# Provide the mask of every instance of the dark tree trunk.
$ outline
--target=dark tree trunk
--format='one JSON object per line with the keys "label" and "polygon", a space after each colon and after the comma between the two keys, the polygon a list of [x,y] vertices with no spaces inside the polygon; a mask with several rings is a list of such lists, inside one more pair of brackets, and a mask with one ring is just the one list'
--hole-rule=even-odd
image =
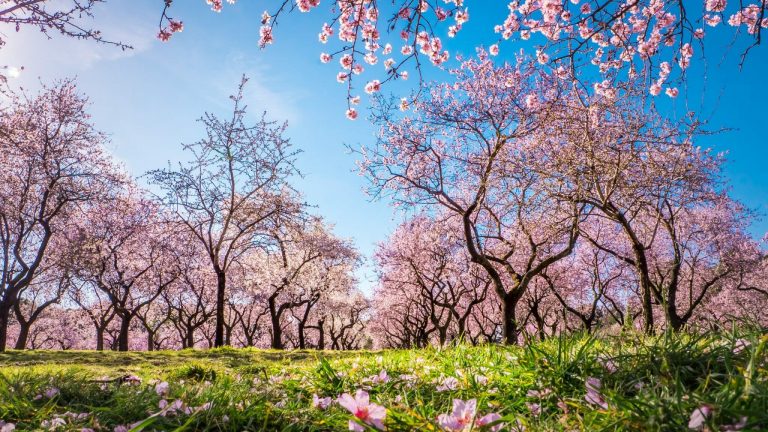
{"label": "dark tree trunk", "polygon": [[325,339],[324,324],[324,320],[318,320],[318,329],[319,333],[318,340],[318,349],[320,350],[324,350],[325,348]]}
{"label": "dark tree trunk", "polygon": [[22,350],[26,347],[29,334],[31,326],[31,322],[23,322],[19,321],[19,329],[20,327],[18,338],[15,345],[15,349]]}
{"label": "dark tree trunk", "polygon": [[11,304],[0,304],[0,352],[4,352],[6,350],[7,338],[7,333],[10,322],[10,316]]}
{"label": "dark tree trunk", "polygon": [[154,351],[155,340],[155,336],[154,332],[153,332],[148,329],[147,330],[147,351]]}
{"label": "dark tree trunk", "polygon": [[184,344],[186,348],[193,348],[194,346],[194,328],[191,327],[187,330],[185,338],[185,342]]}
{"label": "dark tree trunk", "polygon": [[299,349],[306,349],[305,332],[305,325],[303,322],[299,322],[298,325],[298,331]]}
{"label": "dark tree trunk", "polygon": [[217,292],[216,315],[214,348],[224,346],[225,342],[225,333],[224,329],[225,313],[225,306],[226,276],[222,269],[216,269],[217,279]]}
{"label": "dark tree trunk", "polygon": [[282,341],[282,331],[280,322],[280,318],[281,312],[276,306],[275,302],[276,294],[268,298],[268,303],[270,314],[271,323],[272,329],[272,333],[271,348],[276,349],[284,349],[284,345]]}
{"label": "dark tree trunk", "polygon": [[98,327],[97,325],[96,330],[96,350],[99,351],[103,351],[104,349],[104,327]]}
{"label": "dark tree trunk", "polygon": [[118,351],[128,351],[129,346],[129,330],[131,319],[132,318],[130,314],[126,314],[121,317],[120,326],[117,343],[117,347]]}
{"label": "dark tree trunk", "polygon": [[524,290],[516,289],[515,290],[505,295],[501,303],[503,320],[502,327],[502,341],[508,345],[516,345],[518,342],[518,330],[519,332],[516,316],[516,308]]}

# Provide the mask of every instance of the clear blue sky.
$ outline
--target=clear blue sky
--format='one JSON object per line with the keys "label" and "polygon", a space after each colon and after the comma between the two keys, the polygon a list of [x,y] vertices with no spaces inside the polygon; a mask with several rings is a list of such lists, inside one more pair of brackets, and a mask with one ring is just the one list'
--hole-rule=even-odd
{"label": "clear blue sky", "polygon": [[[254,116],[266,109],[273,119],[289,121],[288,134],[295,145],[303,150],[299,164],[306,177],[296,180],[296,186],[336,228],[337,234],[353,238],[361,251],[369,257],[376,242],[385,239],[400,218],[383,202],[372,203],[362,190],[366,182],[355,173],[355,156],[347,153],[345,146],[372,142],[374,129],[364,118],[351,123],[342,116],[346,108],[344,88],[335,81],[337,63],[322,65],[318,57],[323,48],[316,36],[323,21],[323,7],[313,14],[294,14],[277,28],[276,43],[264,51],[257,48],[260,15],[266,2],[239,2],[218,14],[211,12],[202,1],[174,3],[172,13],[185,21],[185,30],[166,44],[155,40],[161,4],[160,0],[112,1],[98,7],[94,23],[106,36],[135,45],[135,50],[127,51],[83,41],[58,39],[48,41],[31,27],[17,34],[10,28],[0,28],[9,42],[0,51],[0,65],[25,66],[23,74],[12,83],[33,89],[56,78],[77,76],[81,89],[91,98],[94,122],[112,137],[111,151],[136,176],[182,157],[179,143],[196,141],[203,133],[195,120],[205,111],[227,113],[228,99],[243,72],[251,77],[247,101]],[[733,130],[700,140],[702,145],[729,151],[726,170],[733,196],[763,215],[768,213],[768,114],[765,100],[768,71],[768,45],[753,49],[742,72],[738,67],[738,47],[723,61],[721,48],[730,42],[731,29],[721,28],[713,31],[705,69],[700,58],[689,72],[689,95],[674,102],[676,110],[703,110],[713,129],[727,127]],[[473,43],[491,44],[496,40],[491,27],[503,18],[506,2],[470,1],[471,19],[461,36],[447,46],[453,52],[473,53]],[[756,237],[768,231],[768,220],[764,217],[751,228]],[[364,287],[369,287],[373,277],[370,267],[361,272]],[[512,42],[502,44],[502,55],[516,49]]]}

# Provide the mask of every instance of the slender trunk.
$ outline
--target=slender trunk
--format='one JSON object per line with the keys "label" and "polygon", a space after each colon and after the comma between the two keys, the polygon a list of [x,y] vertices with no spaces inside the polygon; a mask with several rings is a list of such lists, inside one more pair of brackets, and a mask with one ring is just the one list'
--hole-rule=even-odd
{"label": "slender trunk", "polygon": [[102,327],[96,326],[96,350],[99,351],[103,351],[104,349],[104,327]]}
{"label": "slender trunk", "polygon": [[522,290],[517,289],[505,295],[501,302],[503,319],[502,328],[502,340],[504,344],[511,345],[516,345],[518,342],[518,327],[516,317],[516,308],[519,301],[522,296]]}
{"label": "slender trunk", "polygon": [[193,348],[194,346],[194,328],[190,327],[187,331],[186,333],[185,342],[186,348]]}
{"label": "slender trunk", "polygon": [[8,327],[10,323],[10,315],[11,305],[4,302],[0,303],[0,352],[4,352],[6,349],[7,339],[7,335]]}
{"label": "slender trunk", "polygon": [[305,325],[303,322],[299,322],[298,325],[298,333],[299,345],[299,349],[305,349],[306,347],[305,334]]}
{"label": "slender trunk", "polygon": [[148,329],[147,330],[147,351],[154,351],[154,347],[155,343],[154,338],[154,332],[153,332]]}
{"label": "slender trunk", "polygon": [[217,279],[217,292],[215,336],[214,347],[222,347],[225,343],[225,334],[224,330],[225,312],[225,291],[226,283],[225,274],[221,269],[216,269]]}
{"label": "slender trunk", "polygon": [[318,320],[318,329],[319,333],[318,340],[318,349],[320,350],[324,350],[325,348],[325,339],[324,324],[324,320]]}
{"label": "slender trunk", "polygon": [[31,322],[25,322],[19,321],[19,333],[18,338],[15,345],[15,349],[22,350],[26,347],[30,329],[31,327]]}
{"label": "slender trunk", "polygon": [[282,340],[282,331],[280,323],[280,313],[277,308],[275,302],[276,294],[268,298],[268,303],[270,314],[271,323],[272,329],[272,333],[271,348],[276,349],[283,349],[284,347]]}
{"label": "slender trunk", "polygon": [[126,314],[121,317],[120,326],[117,343],[117,347],[118,351],[128,351],[129,339],[129,330],[131,319],[132,318],[130,314]]}

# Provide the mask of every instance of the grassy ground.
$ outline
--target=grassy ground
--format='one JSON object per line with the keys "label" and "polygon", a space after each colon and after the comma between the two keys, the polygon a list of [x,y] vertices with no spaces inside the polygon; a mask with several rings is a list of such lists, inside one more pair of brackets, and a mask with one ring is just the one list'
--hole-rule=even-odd
{"label": "grassy ground", "polygon": [[[333,398],[365,388],[372,401],[387,408],[384,424],[388,430],[440,430],[437,415],[451,412],[453,399],[477,399],[477,418],[489,413],[498,413],[502,419],[474,430],[489,430],[503,425],[503,430],[653,430],[666,431],[689,430],[689,424],[700,430],[768,430],[768,385],[766,345],[768,338],[757,331],[731,335],[642,337],[638,335],[592,338],[583,336],[555,339],[519,347],[491,346],[373,352],[270,351],[243,349],[143,353],[15,351],[0,354],[0,420],[15,424],[17,430],[179,430],[271,430],[316,431],[347,430],[352,414],[335,402],[325,409],[313,405],[313,396]],[[142,383],[126,378],[135,374]]]}

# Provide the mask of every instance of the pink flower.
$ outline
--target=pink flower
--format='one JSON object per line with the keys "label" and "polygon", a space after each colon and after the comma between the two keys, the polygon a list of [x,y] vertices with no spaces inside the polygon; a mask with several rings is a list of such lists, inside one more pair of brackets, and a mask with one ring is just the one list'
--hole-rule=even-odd
{"label": "pink flower", "polygon": [[387,370],[381,370],[379,374],[372,377],[371,376],[371,381],[375,384],[381,384],[389,382],[389,377],[386,371]]}
{"label": "pink flower", "polygon": [[713,409],[711,406],[705,404],[695,409],[692,413],[689,420],[688,428],[690,429],[699,430],[703,429],[707,419],[712,415]]}
{"label": "pink flower", "polygon": [[11,432],[15,430],[15,424],[11,423],[7,423],[4,421],[0,420],[0,432]]}
{"label": "pink flower", "polygon": [[[471,431],[474,426],[482,427],[499,420],[502,417],[496,413],[490,413],[478,419],[475,419],[477,412],[477,403],[476,399],[465,401],[458,399],[453,399],[453,411],[449,414],[440,414],[437,419],[439,425],[443,430],[453,432],[460,432]],[[499,424],[490,428],[491,431],[499,431],[503,425]]]}
{"label": "pink flower", "polygon": [[436,391],[441,392],[445,391],[454,390],[458,388],[459,384],[458,380],[454,377],[448,377],[443,380],[441,384],[436,387]]}
{"label": "pink flower", "polygon": [[661,91],[661,87],[659,84],[655,83],[653,83],[650,87],[650,89],[649,90],[651,95],[655,96],[659,95]]}
{"label": "pink flower", "polygon": [[[490,413],[476,420],[475,424],[481,427],[486,426],[501,419],[500,415],[496,413]],[[503,426],[502,422],[491,427],[489,430],[494,432],[499,431]]]}
{"label": "pink flower", "polygon": [[341,67],[345,69],[349,69],[352,67],[353,63],[353,57],[349,54],[344,54],[339,60]]}
{"label": "pink flower", "polygon": [[459,399],[453,399],[453,411],[449,414],[440,414],[438,417],[438,424],[443,430],[456,432],[469,431],[473,424],[476,413],[476,399],[472,399],[465,402]]}
{"label": "pink flower", "polygon": [[346,116],[349,120],[353,120],[357,119],[358,115],[358,114],[357,110],[353,108],[349,108],[346,112]]}
{"label": "pink flower", "polygon": [[183,22],[179,21],[169,20],[169,27],[170,31],[174,33],[178,32],[182,32],[184,28]]}
{"label": "pink flower", "polygon": [[157,35],[158,39],[164,42],[167,42],[170,38],[172,36],[172,32],[169,31],[165,29],[162,29]]}
{"label": "pink flower", "polygon": [[44,394],[46,398],[51,399],[56,396],[60,394],[60,392],[58,388],[54,387],[49,387],[51,388],[46,389],[44,393]]}
{"label": "pink flower", "polygon": [[726,4],[726,0],[707,0],[705,4],[706,10],[710,12],[721,12],[725,10]]}
{"label": "pink flower", "polygon": [[259,46],[262,48],[269,44],[271,44],[275,41],[272,32],[272,27],[265,25],[260,28],[260,33]]}
{"label": "pink flower", "polygon": [[320,56],[320,61],[323,63],[328,63],[330,62],[332,58],[331,55],[330,55],[326,53],[321,53]]}
{"label": "pink flower", "polygon": [[408,100],[405,98],[401,98],[399,108],[401,111],[405,111],[408,110],[409,106]]}
{"label": "pink flower", "polygon": [[499,48],[498,44],[494,44],[489,47],[489,54],[493,56],[495,56],[499,54]]}
{"label": "pink flower", "polygon": [[545,64],[549,61],[549,57],[546,53],[541,50],[536,50],[537,61],[541,64]]}
{"label": "pink flower", "polygon": [[328,408],[332,402],[332,399],[329,397],[320,398],[315,394],[313,394],[313,399],[312,406],[319,409],[324,410]]}
{"label": "pink flower", "polygon": [[[354,397],[346,393],[342,394],[337,400],[340,405],[352,413],[356,419],[364,423],[372,426],[380,430],[384,429],[383,421],[386,416],[386,409],[382,406],[371,403],[367,392],[363,390],[357,390]],[[361,432],[365,429],[357,422],[351,419],[349,422],[349,430],[357,432]]]}
{"label": "pink flower", "polygon": [[585,383],[585,387],[587,388],[587,394],[585,395],[585,399],[587,402],[600,407],[603,409],[607,409],[608,405],[600,391],[601,387],[601,382],[598,378],[592,377],[588,377]]}
{"label": "pink flower", "polygon": [[158,383],[155,388],[156,393],[160,396],[165,396],[168,394],[169,390],[169,386],[168,382],[163,381],[163,382]]}
{"label": "pink flower", "polygon": [[675,98],[678,96],[679,92],[680,91],[676,88],[672,87],[671,88],[667,88],[665,91],[665,94],[671,98]]}
{"label": "pink flower", "polygon": [[380,91],[381,85],[379,81],[378,80],[375,80],[368,82],[365,87],[365,92],[369,94],[372,94]]}

